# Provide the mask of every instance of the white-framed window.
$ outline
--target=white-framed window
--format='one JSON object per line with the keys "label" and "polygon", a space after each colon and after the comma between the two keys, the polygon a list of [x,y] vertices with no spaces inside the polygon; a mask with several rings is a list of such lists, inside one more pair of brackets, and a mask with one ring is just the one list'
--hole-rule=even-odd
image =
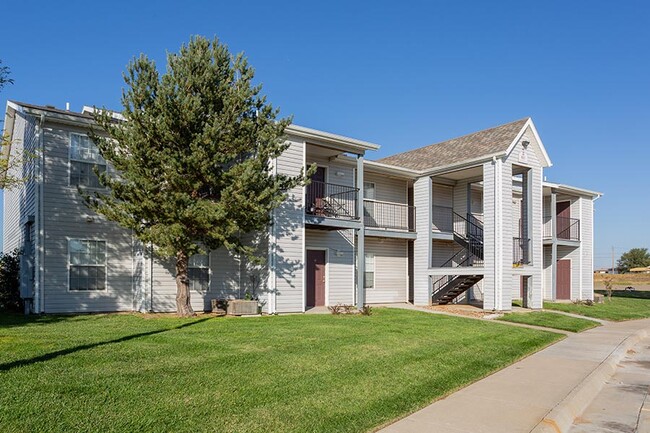
{"label": "white-framed window", "polygon": [[188,265],[188,274],[190,289],[199,292],[205,292],[209,290],[210,282],[209,254],[195,254],[189,258]]}
{"label": "white-framed window", "polygon": [[70,143],[69,162],[70,166],[69,175],[69,183],[73,186],[84,186],[94,188],[102,188],[98,178],[93,169],[95,166],[100,173],[106,171],[106,163],[95,144],[87,135],[72,133],[70,135]]}
{"label": "white-framed window", "polygon": [[375,284],[375,257],[374,253],[365,253],[365,263],[364,286],[365,289],[370,289],[374,288]]}
{"label": "white-framed window", "polygon": [[106,289],[106,270],[107,266],[106,261],[106,241],[100,240],[70,239],[68,245],[69,291],[94,291]]}
{"label": "white-framed window", "polygon": [[363,197],[364,199],[375,200],[376,198],[376,186],[374,182],[368,182],[364,181],[363,184],[364,190]]}

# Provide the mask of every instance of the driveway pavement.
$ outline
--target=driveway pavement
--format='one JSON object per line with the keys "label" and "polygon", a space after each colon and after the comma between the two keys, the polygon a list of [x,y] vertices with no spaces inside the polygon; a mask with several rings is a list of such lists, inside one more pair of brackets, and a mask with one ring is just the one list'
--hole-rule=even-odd
{"label": "driveway pavement", "polygon": [[650,318],[631,322],[612,323],[573,335],[537,353],[420,410],[379,431],[384,433],[431,432],[467,433],[553,431],[567,431],[575,418],[583,412],[613,372],[607,369],[620,361],[630,349],[650,334]]}

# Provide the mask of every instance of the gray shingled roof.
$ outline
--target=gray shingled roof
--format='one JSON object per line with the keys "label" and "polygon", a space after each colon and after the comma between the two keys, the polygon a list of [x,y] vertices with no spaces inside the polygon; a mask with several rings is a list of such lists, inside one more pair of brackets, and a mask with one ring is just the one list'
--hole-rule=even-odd
{"label": "gray shingled roof", "polygon": [[381,163],[419,171],[450,165],[464,161],[505,152],[529,119],[525,118],[510,123],[477,132],[435,144],[430,145],[384,158],[377,161]]}

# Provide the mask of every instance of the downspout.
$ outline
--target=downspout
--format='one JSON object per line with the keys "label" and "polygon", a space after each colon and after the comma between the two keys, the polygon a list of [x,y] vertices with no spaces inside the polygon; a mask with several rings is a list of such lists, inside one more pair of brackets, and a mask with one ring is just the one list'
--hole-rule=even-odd
{"label": "downspout", "polygon": [[153,294],[153,251],[153,245],[151,242],[149,245],[149,288],[150,294],[149,307],[149,311],[154,313]]}
{"label": "downspout", "polygon": [[38,125],[38,143],[37,182],[37,197],[35,205],[36,209],[35,248],[36,252],[35,257],[35,267],[37,274],[37,278],[35,278],[35,283],[36,287],[34,289],[35,303],[34,307],[35,313],[44,313],[44,268],[43,264],[44,256],[44,235],[43,212],[44,176],[44,136],[43,129],[45,121],[45,115],[41,113]]}

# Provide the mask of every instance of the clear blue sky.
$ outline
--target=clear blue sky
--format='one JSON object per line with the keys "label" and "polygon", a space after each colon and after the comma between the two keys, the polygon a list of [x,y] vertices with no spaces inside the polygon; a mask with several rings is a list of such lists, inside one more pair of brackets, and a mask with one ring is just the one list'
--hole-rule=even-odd
{"label": "clear blue sky", "polygon": [[648,196],[650,149],[650,1],[490,1],[373,2],[167,1],[133,1],[125,2],[52,1],[4,2],[0,57],[11,69],[16,83],[0,93],[0,102],[10,99],[62,107],[69,101],[73,110],[92,104],[118,108],[123,70],[130,59],[143,51],[163,66],[166,51],[174,51],[193,34],[219,37],[234,51],[245,51],[270,101],[299,124],[382,144],[377,158],[532,115],[553,162],[546,173],[547,179],[605,192],[596,207],[596,266],[607,266],[612,245],[618,253],[635,246],[650,247],[650,201]]}

